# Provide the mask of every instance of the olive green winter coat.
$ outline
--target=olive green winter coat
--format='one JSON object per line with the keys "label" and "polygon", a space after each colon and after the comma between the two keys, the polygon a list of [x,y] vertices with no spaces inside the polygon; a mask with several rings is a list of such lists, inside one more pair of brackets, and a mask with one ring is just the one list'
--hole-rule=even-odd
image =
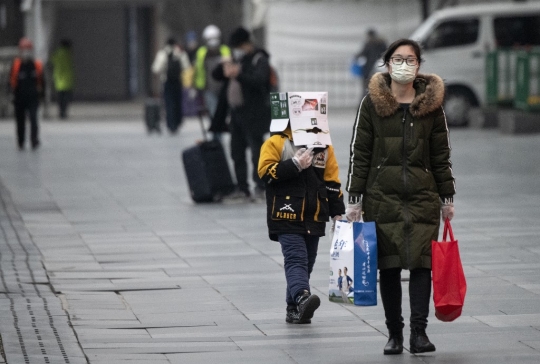
{"label": "olive green winter coat", "polygon": [[449,136],[444,112],[442,107],[444,96],[444,84],[439,76],[419,74],[414,82],[416,96],[406,112],[396,100],[390,89],[391,78],[388,73],[376,73],[369,83],[367,96],[363,99],[357,114],[353,132],[347,187],[350,196],[363,196],[362,203],[365,221],[375,221],[377,228],[379,269],[400,268],[406,269],[431,268],[431,241],[438,238],[441,202],[439,197],[450,198],[455,194],[455,183],[451,168]]}

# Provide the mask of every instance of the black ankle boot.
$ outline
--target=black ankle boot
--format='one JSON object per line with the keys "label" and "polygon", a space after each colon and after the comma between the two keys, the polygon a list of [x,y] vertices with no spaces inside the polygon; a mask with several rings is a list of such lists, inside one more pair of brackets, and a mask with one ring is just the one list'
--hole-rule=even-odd
{"label": "black ankle boot", "polygon": [[410,352],[414,354],[414,353],[418,353],[433,352],[436,350],[434,345],[430,341],[426,334],[425,329],[421,328],[411,328],[410,345]]}
{"label": "black ankle boot", "polygon": [[403,344],[404,340],[402,331],[399,331],[395,332],[389,331],[389,339],[385,347],[384,348],[384,355],[392,355],[401,354],[403,351]]}

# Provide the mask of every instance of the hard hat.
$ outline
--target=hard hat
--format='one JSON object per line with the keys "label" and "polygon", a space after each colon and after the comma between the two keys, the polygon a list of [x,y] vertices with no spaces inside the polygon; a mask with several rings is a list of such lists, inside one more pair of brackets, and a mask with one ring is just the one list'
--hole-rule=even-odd
{"label": "hard hat", "polygon": [[204,29],[203,33],[203,37],[205,40],[219,38],[221,37],[221,32],[219,28],[217,26],[213,25],[209,25]]}
{"label": "hard hat", "polygon": [[31,40],[28,38],[25,37],[21,38],[18,45],[19,49],[33,49],[33,44]]}

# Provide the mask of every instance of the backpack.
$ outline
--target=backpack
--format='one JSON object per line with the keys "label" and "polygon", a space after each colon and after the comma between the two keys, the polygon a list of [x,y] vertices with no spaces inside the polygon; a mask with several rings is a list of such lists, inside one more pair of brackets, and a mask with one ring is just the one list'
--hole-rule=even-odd
{"label": "backpack", "polygon": [[[269,78],[269,84],[270,92],[278,92],[279,90],[279,78],[276,69],[269,64],[270,71]],[[254,67],[262,55],[260,52],[253,57],[252,63]]]}
{"label": "backpack", "polygon": [[278,92],[279,90],[279,78],[276,69],[270,65],[270,79],[269,77],[270,92]]}
{"label": "backpack", "polygon": [[171,51],[168,55],[167,67],[166,78],[167,76],[167,81],[180,82],[181,66],[180,60],[179,59],[174,57],[174,52]]}

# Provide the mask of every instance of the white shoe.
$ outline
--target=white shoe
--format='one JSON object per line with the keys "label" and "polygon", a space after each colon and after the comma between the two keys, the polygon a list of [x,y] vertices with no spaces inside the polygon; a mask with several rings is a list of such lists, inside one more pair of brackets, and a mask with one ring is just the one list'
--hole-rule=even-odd
{"label": "white shoe", "polygon": [[258,187],[256,187],[251,198],[252,202],[257,203],[262,203],[266,201],[266,199],[265,190]]}
{"label": "white shoe", "polygon": [[244,192],[244,191],[237,190],[232,193],[228,195],[223,197],[222,202],[222,203],[227,204],[241,204],[248,203],[251,201],[251,197],[249,193]]}

